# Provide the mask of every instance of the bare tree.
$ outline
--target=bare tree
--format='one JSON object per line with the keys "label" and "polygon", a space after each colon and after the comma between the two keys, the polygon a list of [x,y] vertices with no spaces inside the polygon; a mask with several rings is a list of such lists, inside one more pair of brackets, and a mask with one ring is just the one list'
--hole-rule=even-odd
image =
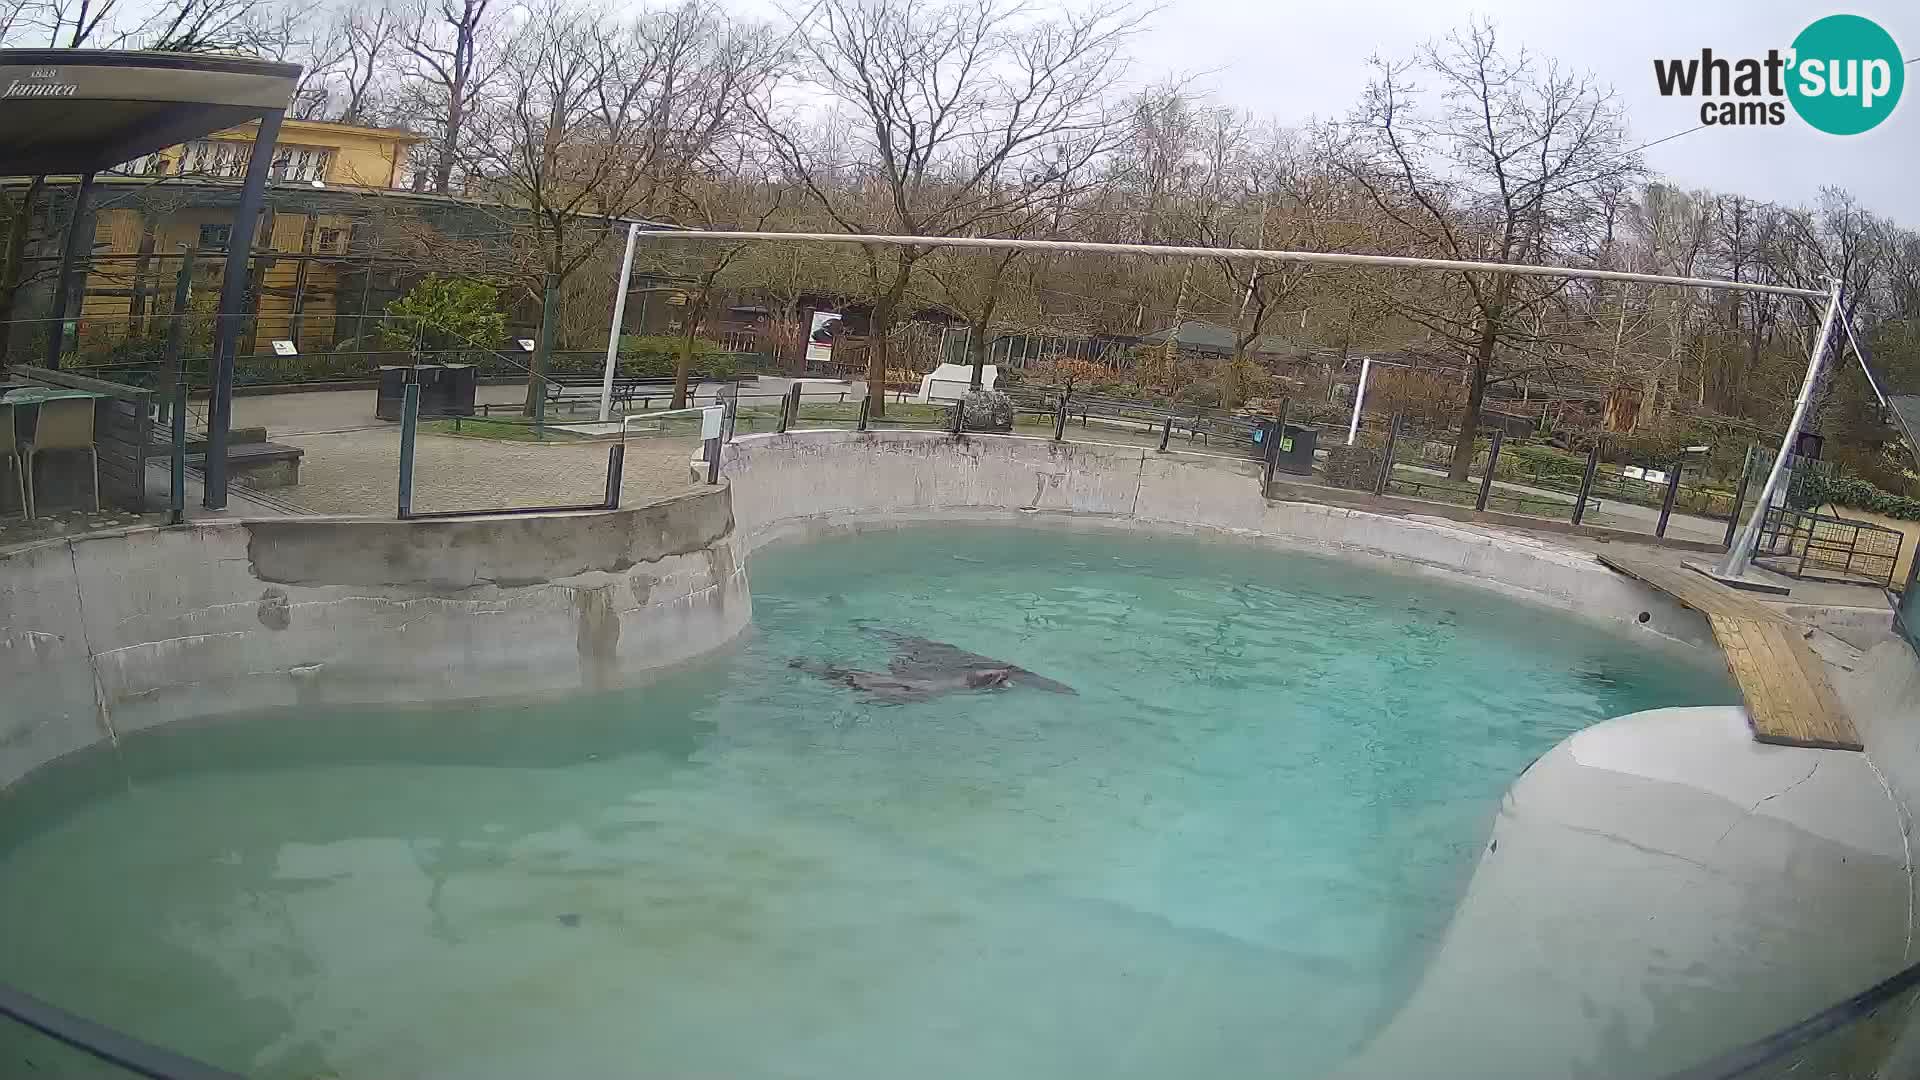
{"label": "bare tree", "polygon": [[555,306],[565,279],[602,251],[608,236],[633,216],[697,204],[692,186],[724,140],[737,131],[743,100],[770,71],[766,34],[730,33],[719,10],[695,0],[621,24],[557,1],[531,13],[507,48],[498,93],[476,117],[482,149],[472,160],[480,181],[506,205],[502,228],[537,266],[543,319],[530,371],[526,411],[540,412],[556,321]]}
{"label": "bare tree", "polygon": [[[412,0],[397,18],[396,41],[406,60],[400,71],[411,121],[431,136],[432,167],[415,171],[414,188],[450,195],[454,168],[467,154],[469,121],[490,83],[499,72],[504,56],[500,46],[499,20],[491,10],[492,0]],[[535,20],[545,17],[538,11],[528,17]]]}
{"label": "bare tree", "polygon": [[277,9],[289,26],[277,35],[288,43],[280,57],[301,64],[303,70],[291,104],[291,114],[302,119],[336,120],[344,123],[369,124],[383,104],[384,78],[390,74],[387,65],[397,48],[397,19],[391,8],[376,2],[364,2],[330,11],[317,21],[303,18],[294,7]]}
{"label": "bare tree", "polygon": [[[1106,101],[1124,66],[1123,46],[1139,19],[1123,7],[1103,6],[1042,19],[1012,0],[961,0],[932,6],[904,0],[821,0],[795,22],[806,90],[831,104],[832,117],[814,130],[831,137],[803,140],[804,125],[763,105],[759,115],[771,145],[790,177],[845,231],[962,236],[1046,196],[1112,145],[1115,131]],[[873,303],[867,390],[875,416],[884,413],[891,330],[923,249],[890,247],[866,252]]]}
{"label": "bare tree", "polygon": [[[1596,194],[1639,175],[1640,159],[1630,151],[1623,114],[1612,93],[1588,75],[1570,73],[1553,62],[1501,51],[1491,25],[1477,24],[1423,47],[1413,61],[1395,63],[1373,58],[1374,75],[1361,104],[1337,131],[1335,160],[1397,227],[1397,246],[1450,259],[1517,263],[1589,259],[1595,252]],[[1456,347],[1469,366],[1467,392],[1449,474],[1457,481],[1468,476],[1484,398],[1503,344],[1527,345],[1530,319],[1566,286],[1564,281],[1467,272],[1451,276],[1457,291],[1439,302],[1424,289],[1399,296],[1398,309]],[[1416,72],[1433,80],[1438,95],[1425,94],[1413,81]]]}

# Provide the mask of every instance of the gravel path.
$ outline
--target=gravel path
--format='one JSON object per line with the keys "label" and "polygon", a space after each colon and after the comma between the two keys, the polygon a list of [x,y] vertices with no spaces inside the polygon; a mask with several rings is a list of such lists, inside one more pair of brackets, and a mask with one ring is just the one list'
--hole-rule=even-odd
{"label": "gravel path", "polygon": [[[597,441],[530,443],[420,434],[416,443],[414,509],[430,511],[592,503],[603,499],[609,443]],[[392,516],[396,511],[399,449],[398,428],[274,438],[305,450],[300,485],[273,492],[285,500],[319,512]],[[629,441],[623,471],[622,505],[629,506],[694,488],[687,463],[699,444],[696,438],[660,438]]]}

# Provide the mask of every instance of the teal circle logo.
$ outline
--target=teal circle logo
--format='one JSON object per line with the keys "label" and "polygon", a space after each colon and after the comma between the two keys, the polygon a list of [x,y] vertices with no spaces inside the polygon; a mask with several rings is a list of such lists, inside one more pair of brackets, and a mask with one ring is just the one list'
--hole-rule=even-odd
{"label": "teal circle logo", "polygon": [[1836,135],[1852,135],[1871,130],[1889,116],[1900,98],[1904,83],[1904,62],[1894,38],[1875,22],[1858,15],[1843,14],[1825,17],[1807,26],[1793,41],[1794,57],[1786,91],[1795,111],[1817,130]]}

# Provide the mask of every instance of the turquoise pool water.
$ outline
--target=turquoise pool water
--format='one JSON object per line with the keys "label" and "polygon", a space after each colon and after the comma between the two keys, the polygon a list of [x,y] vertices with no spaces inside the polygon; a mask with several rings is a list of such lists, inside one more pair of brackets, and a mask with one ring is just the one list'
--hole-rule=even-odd
{"label": "turquoise pool water", "polygon": [[[510,706],[285,714],[148,732],[50,769],[0,800],[0,979],[112,1025],[246,1074],[292,1080],[428,1077],[1311,1077],[1342,1060],[1388,1017],[1417,977],[1472,869],[1503,791],[1534,757],[1580,726],[1641,707],[1735,701],[1723,674],[1481,591],[1324,559],[1197,542],[1044,531],[908,530],[764,552],[752,564],[756,627],[731,653],[631,692]],[[888,705],[788,665],[791,659],[884,673],[894,650],[887,629],[953,644],[1075,687],[1073,697],[1020,686]],[[0,1076],[52,1056],[0,1030]]]}

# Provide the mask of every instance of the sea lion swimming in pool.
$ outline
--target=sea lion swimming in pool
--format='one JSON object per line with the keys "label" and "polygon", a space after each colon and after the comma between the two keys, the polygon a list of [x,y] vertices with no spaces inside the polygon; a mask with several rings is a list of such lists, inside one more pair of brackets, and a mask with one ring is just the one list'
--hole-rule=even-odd
{"label": "sea lion swimming in pool", "polygon": [[1071,687],[1007,662],[966,651],[954,645],[867,624],[857,624],[861,630],[891,642],[895,653],[884,674],[845,668],[822,661],[792,660],[790,666],[862,691],[874,699],[890,703],[916,701],[954,692],[1003,689],[1017,684],[1054,693],[1077,694]]}

